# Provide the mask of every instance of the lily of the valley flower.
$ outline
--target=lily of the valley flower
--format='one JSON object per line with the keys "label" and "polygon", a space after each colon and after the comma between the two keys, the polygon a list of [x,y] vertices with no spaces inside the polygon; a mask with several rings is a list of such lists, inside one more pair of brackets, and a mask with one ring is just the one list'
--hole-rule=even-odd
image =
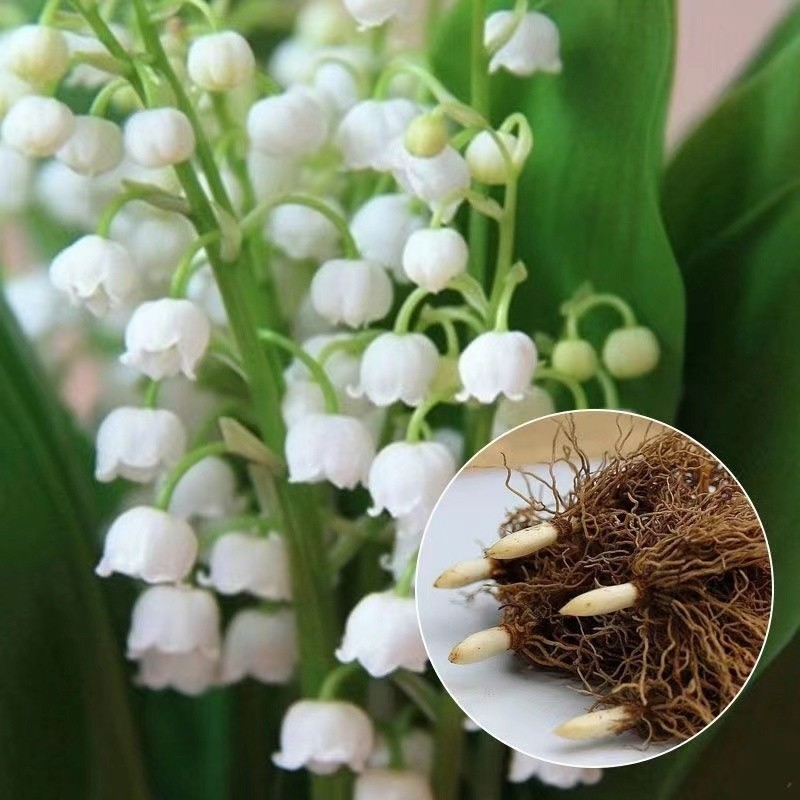
{"label": "lily of the valley flower", "polygon": [[181,478],[174,490],[169,505],[169,512],[186,519],[194,518],[217,519],[233,514],[239,509],[240,502],[237,496],[237,483],[235,473],[230,465],[225,459],[214,456],[209,456],[195,463]]}
{"label": "lily of the valley flower", "polygon": [[415,513],[429,512],[456,471],[454,459],[447,448],[438,442],[400,442],[389,444],[377,454],[370,470],[368,487],[374,503],[369,513],[375,515],[385,508],[393,517],[398,518]]}
{"label": "lily of the valley flower", "polygon": [[95,475],[97,480],[107,482],[119,477],[141,483],[151,482],[161,473],[175,464],[185,452],[187,437],[184,426],[179,417],[172,412],[164,409],[123,407],[113,410],[100,424],[96,440],[97,457]]}
{"label": "lily of the valley flower", "polygon": [[313,414],[301,418],[290,428],[286,439],[285,450],[290,482],[316,483],[328,480],[339,489],[352,489],[366,481],[375,451],[375,445],[371,434],[362,422],[356,418],[339,414]]}
{"label": "lily of the valley flower", "polygon": [[267,233],[273,244],[291,258],[297,260],[312,259],[318,261],[323,261],[333,257],[339,252],[339,232],[335,225],[326,216],[315,209],[299,204],[282,204],[272,210],[267,223]]}
{"label": "lily of the valley flower", "polygon": [[517,426],[529,421],[554,413],[556,409],[552,396],[543,388],[536,386],[530,386],[525,392],[522,398],[515,401],[503,396],[499,399],[494,419],[492,437],[495,438]]}
{"label": "lily of the valley flower", "polygon": [[32,158],[40,158],[54,155],[67,141],[74,131],[75,119],[69,107],[53,98],[30,95],[17,100],[3,119],[1,131],[3,140],[7,145]]}
{"label": "lily of the valley flower", "polygon": [[218,657],[220,650],[220,613],[214,596],[210,591],[184,586],[160,585],[149,587],[139,596],[134,606],[127,644],[129,658],[137,659],[153,649],[166,653],[184,653],[199,652],[210,658]]}
{"label": "lily of the valley flower", "polygon": [[293,704],[285,714],[282,724],[280,738],[280,751],[273,755],[273,762],[282,769],[293,770],[305,768],[317,775],[330,775],[345,765],[356,773],[363,770],[373,745],[374,733],[370,719],[360,708],[350,702],[321,700],[302,700]]}
{"label": "lily of the valley flower", "polygon": [[68,70],[70,55],[66,39],[63,33],[55,28],[43,25],[28,24],[17,28],[5,36],[2,42],[3,69],[13,73],[21,79],[38,86],[46,86],[61,79]]}
{"label": "lily of the valley flower", "polygon": [[433,800],[433,794],[428,780],[424,774],[410,770],[378,769],[368,769],[357,777],[354,789],[353,800]]}
{"label": "lily of the valley flower", "polygon": [[516,751],[512,749],[508,772],[508,781],[512,783],[523,783],[534,777],[538,778],[543,783],[563,789],[573,788],[580,785],[592,785],[598,783],[602,776],[602,770],[564,766],[541,760]]}
{"label": "lily of the valley flower", "polygon": [[112,122],[95,116],[86,115],[75,117],[74,130],[69,138],[57,152],[56,157],[74,171],[83,175],[94,176],[111,170],[118,166],[122,160],[124,153],[122,133],[119,127]]}
{"label": "lily of the valley flower", "polygon": [[256,65],[254,53],[246,39],[235,31],[223,31],[205,35],[194,40],[189,49],[187,61],[187,69],[190,77],[195,84],[208,91],[220,92],[232,90],[246,83],[255,72]]}
{"label": "lily of the valley flower", "polygon": [[276,601],[290,600],[292,596],[289,562],[285,544],[279,535],[272,533],[267,536],[259,536],[232,531],[221,536],[214,542],[208,559],[209,572],[207,577],[198,579],[202,584],[212,587],[218,592],[226,595],[247,592],[261,598]]}
{"label": "lily of the valley flower", "polygon": [[150,168],[159,168],[178,164],[189,160],[195,152],[195,136],[191,123],[184,113],[174,108],[165,107],[138,111],[129,118],[124,128],[124,139],[126,151],[134,161],[142,166]]}
{"label": "lily of the valley flower", "polygon": [[598,365],[597,353],[591,343],[583,339],[575,338],[566,338],[555,343],[551,357],[551,363],[554,368],[580,382],[588,381],[595,375]]}
{"label": "lily of the valley flower", "polygon": [[117,242],[92,234],[79,239],[56,256],[50,267],[50,278],[54,286],[67,294],[74,305],[83,304],[94,316],[102,316],[110,311],[127,307],[135,300],[140,290],[139,274],[126,248]]}
{"label": "lily of the valley flower", "polygon": [[365,595],[353,609],[348,617],[342,642],[336,653],[337,659],[343,663],[358,661],[371,676],[378,678],[383,677],[400,668],[404,668],[414,672],[424,672],[427,661],[427,656],[418,625],[414,600],[408,597],[402,597],[391,590]]}
{"label": "lily of the valley flower", "polygon": [[9,109],[21,98],[34,93],[34,88],[27,82],[18,77],[12,73],[0,68],[0,120],[4,118]]}
{"label": "lily of the valley flower", "polygon": [[[488,131],[480,131],[469,144],[465,153],[465,157],[471,174],[476,181],[490,185],[501,185],[507,183],[510,177],[508,164],[494,137]],[[510,159],[513,159],[518,140],[510,134],[496,131],[495,136],[501,140]]]}
{"label": "lily of the valley flower", "polygon": [[376,27],[381,25],[394,18],[403,16],[407,13],[409,5],[408,0],[344,0],[344,6],[348,12],[358,24],[361,29]]}
{"label": "lily of the valley flower", "polygon": [[358,387],[352,387],[351,393],[357,396],[364,395],[377,406],[387,406],[399,400],[410,406],[419,405],[426,397],[439,363],[439,353],[432,341],[421,333],[397,334],[388,332],[380,335],[369,344],[362,357]]}
{"label": "lily of the valley flower", "polygon": [[215,657],[210,657],[199,651],[194,651],[187,653],[167,653],[156,650],[147,650],[139,661],[139,670],[135,679],[137,684],[153,690],[172,689],[189,696],[197,696],[218,684],[219,659]]}
{"label": "lily of the valley flower", "polygon": [[335,259],[325,263],[315,272],[311,285],[311,296],[313,307],[324,318],[334,324],[342,323],[355,328],[383,318],[390,310],[393,297],[392,283],[384,269],[376,263],[358,259]]}
{"label": "lily of the valley flower", "polygon": [[[524,15],[508,41],[492,55],[489,66],[491,74],[503,68],[517,76],[526,77],[538,72],[556,74],[561,72],[562,66],[560,55],[560,38],[557,26],[550,18],[540,13],[532,12]],[[486,20],[484,32],[484,42],[488,45],[499,36],[513,20],[513,11],[499,11],[490,15]]]}
{"label": "lily of the valley flower", "polygon": [[281,609],[274,612],[266,612],[255,609],[244,609],[236,614],[229,624],[224,638],[221,671],[221,681],[227,684],[236,682],[248,676],[267,684],[285,684],[291,679],[297,660],[297,638],[294,614],[291,610]]}
{"label": "lily of the valley flower", "polygon": [[159,300],[145,302],[134,311],[125,331],[126,352],[121,356],[121,362],[127,366],[134,367],[152,379],[157,380],[182,373],[191,380],[195,379],[195,368],[204,355],[210,339],[211,327],[206,314],[197,306],[188,300],[164,298]]}
{"label": "lily of the valley flower", "polygon": [[473,397],[482,403],[492,403],[502,394],[512,400],[520,400],[530,385],[536,364],[536,348],[532,339],[524,333],[516,331],[510,332],[491,331],[478,336],[465,348],[459,359],[459,374],[464,387],[457,396],[460,401]]}
{"label": "lily of the valley flower", "polygon": [[322,414],[325,410],[325,399],[320,387],[314,382],[310,380],[296,380],[287,383],[281,406],[281,414],[287,428],[291,427],[302,418],[312,414]]}
{"label": "lily of the valley flower", "polygon": [[408,278],[414,283],[433,293],[441,291],[455,277],[465,272],[469,255],[467,243],[459,232],[450,228],[418,230],[411,234],[406,244],[403,254],[403,268]]}
{"label": "lily of the valley flower", "polygon": [[106,536],[103,556],[96,569],[98,575],[106,577],[115,572],[144,580],[149,583],[174,582],[184,580],[194,564],[197,555],[198,545],[194,531],[185,521],[158,509],[145,506],[137,506],[125,512],[114,521]]}

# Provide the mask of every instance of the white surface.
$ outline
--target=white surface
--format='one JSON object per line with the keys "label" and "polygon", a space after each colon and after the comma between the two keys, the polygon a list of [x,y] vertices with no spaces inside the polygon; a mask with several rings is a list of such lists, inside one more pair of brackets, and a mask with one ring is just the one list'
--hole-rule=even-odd
{"label": "white surface", "polygon": [[[651,745],[644,750],[641,739],[630,733],[595,742],[571,742],[556,736],[552,731],[565,720],[586,712],[593,701],[577,691],[577,684],[553,674],[525,669],[511,653],[473,665],[452,665],[447,657],[453,645],[472,633],[498,624],[500,616],[496,601],[485,592],[472,596],[475,591],[434,589],[432,584],[441,572],[456,562],[480,556],[483,548],[495,540],[506,510],[519,507],[522,501],[506,489],[504,470],[484,469],[461,472],[446,490],[432,516],[421,545],[416,587],[417,605],[422,634],[432,664],[442,683],[465,713],[495,738],[527,755],[568,766],[606,768],[645,761],[672,749],[675,745]],[[565,469],[555,471],[561,489],[570,487],[572,475]]]}

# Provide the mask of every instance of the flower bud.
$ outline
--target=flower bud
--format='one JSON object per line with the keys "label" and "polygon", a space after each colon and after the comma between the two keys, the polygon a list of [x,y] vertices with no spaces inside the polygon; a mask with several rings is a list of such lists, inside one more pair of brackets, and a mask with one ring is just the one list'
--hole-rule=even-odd
{"label": "flower bud", "polygon": [[358,661],[372,677],[381,678],[401,668],[416,672],[424,672],[427,661],[427,656],[422,640],[413,599],[397,595],[393,590],[368,594],[362,598],[349,614],[341,644],[336,653],[336,658],[343,663]]}
{"label": "flower bud", "polygon": [[406,129],[404,141],[405,149],[414,157],[429,158],[437,155],[450,143],[446,125],[440,113],[430,112],[414,118]]}
{"label": "flower bud", "polygon": [[505,397],[501,397],[498,402],[493,424],[492,439],[497,437],[513,428],[535,419],[555,413],[556,409],[552,396],[544,389],[532,384],[525,392],[522,398],[515,401]]}
{"label": "flower bud", "polygon": [[396,279],[406,281],[406,276],[402,266],[402,259],[404,248],[411,234],[425,226],[425,219],[412,211],[410,198],[400,193],[375,196],[362,205],[353,217],[351,223],[351,232],[360,252],[365,259],[372,261],[391,271]]}
{"label": "flower bud", "polygon": [[456,467],[452,456],[445,446],[437,442],[408,442],[400,441],[388,445],[377,454],[370,469],[368,487],[373,500],[373,506],[368,512],[375,516],[385,508],[393,517],[398,518],[417,512],[430,511],[438,500],[439,496],[455,473]]}
{"label": "flower bud", "polygon": [[285,684],[291,679],[297,660],[297,637],[294,613],[290,610],[284,609],[269,613],[254,609],[244,609],[235,615],[228,626],[225,636],[223,647],[221,677],[223,683],[229,684],[250,676],[266,684]]}
{"label": "flower bud", "polygon": [[143,580],[149,583],[178,582],[186,577],[194,565],[198,549],[197,538],[188,523],[161,510],[145,506],[137,506],[125,512],[114,521],[106,536],[103,556],[95,571],[100,576],[107,577],[114,572]]}
{"label": "flower bud", "polygon": [[71,110],[64,104],[52,98],[29,95],[21,98],[10,108],[2,123],[2,139],[9,146],[30,157],[46,157],[54,155],[66,142],[73,133],[75,120]]}
{"label": "flower bud", "polygon": [[598,769],[564,766],[535,758],[512,749],[509,763],[507,780],[511,783],[523,783],[535,777],[546,785],[553,786],[563,789],[575,788],[580,785],[594,785],[602,778],[602,770]]}
{"label": "flower bud", "polygon": [[393,293],[391,280],[382,267],[369,261],[357,259],[336,259],[325,262],[315,273],[310,288],[312,304],[318,314],[333,324],[343,323],[354,328],[381,319],[387,315],[392,305]]}
{"label": "flower bud", "polygon": [[96,440],[97,459],[95,477],[99,481],[108,482],[120,477],[139,483],[147,483],[154,480],[160,473],[176,464],[185,452],[187,437],[185,429],[179,417],[172,412],[164,409],[122,407],[114,410],[100,423]]}
{"label": "flower bud", "polygon": [[355,418],[338,414],[315,414],[304,417],[289,429],[285,446],[285,455],[288,467],[290,482],[317,483],[328,480],[339,489],[351,489],[366,481],[375,451],[375,445],[370,433],[361,421]]}
{"label": "flower bud", "polygon": [[209,591],[184,586],[161,585],[148,588],[138,598],[133,608],[131,626],[127,641],[128,657],[132,659],[141,658],[148,650],[155,649],[165,653],[188,653],[197,651],[211,658],[218,656],[220,648],[220,614],[215,598]]}
{"label": "flower bud", "polygon": [[317,261],[325,261],[335,256],[339,251],[340,234],[335,225],[323,214],[316,210],[300,204],[281,204],[271,211],[267,226],[268,237],[274,245],[292,259],[299,260],[311,259]]}
{"label": "flower bud", "polygon": [[93,176],[106,172],[118,166],[123,157],[123,143],[121,129],[112,122],[95,116],[77,116],[75,120],[75,125],[73,133],[63,146],[56,152],[56,158],[81,175]]}
{"label": "flower bud", "polygon": [[[556,74],[561,72],[562,64],[560,57],[560,38],[557,26],[549,17],[537,12],[530,12],[523,16],[508,41],[491,56],[489,67],[490,74],[503,69],[517,76],[526,77],[538,72]],[[508,25],[512,23],[514,16],[512,11],[499,11],[490,15],[486,20],[484,31],[484,43],[488,47],[502,34]]]}
{"label": "flower bud", "polygon": [[372,341],[364,352],[361,363],[359,385],[348,390],[355,396],[365,395],[376,406],[388,406],[399,400],[410,406],[419,405],[425,398],[436,373],[439,362],[439,354],[433,342],[424,335],[417,333],[402,334],[384,333]]}
{"label": "flower bud", "polygon": [[54,286],[67,294],[74,305],[83,304],[94,316],[102,316],[113,310],[129,307],[139,294],[140,286],[139,275],[126,248],[111,240],[92,234],[81,238],[58,254],[51,264],[49,274]]}
{"label": "flower bud", "polygon": [[284,158],[299,158],[317,152],[325,142],[329,130],[325,110],[314,91],[304,86],[295,86],[280,94],[271,96],[258,101],[250,108],[247,121],[247,130],[253,147],[268,156]]}
{"label": "flower bud", "polygon": [[33,180],[33,164],[27,156],[8,146],[0,143],[0,175],[4,176],[0,184],[0,214],[7,213],[11,214],[20,212],[28,205],[31,199],[31,187]]}
{"label": "flower bud", "polygon": [[459,232],[451,228],[417,230],[411,234],[404,249],[403,256],[403,268],[405,273],[412,282],[432,293],[436,293],[444,289],[452,279],[466,271],[469,254],[467,243]]}
{"label": "flower bud", "polygon": [[214,588],[219,594],[229,595],[247,592],[263,599],[277,601],[289,601],[292,597],[289,563],[285,544],[278,534],[271,533],[267,536],[259,536],[236,532],[231,532],[220,536],[213,544],[208,558],[209,570],[208,576],[200,579],[201,584]]}
{"label": "flower bud", "polygon": [[365,29],[380,26],[394,18],[406,16],[409,3],[405,0],[344,0],[344,7],[358,24],[360,29]]}
{"label": "flower bud", "polygon": [[246,83],[255,72],[256,64],[255,57],[249,44],[244,37],[232,30],[204,35],[194,40],[189,48],[187,66],[189,76],[194,83],[203,89],[214,92],[230,91]]}
{"label": "flower bud", "polygon": [[597,354],[591,343],[582,339],[565,339],[557,342],[554,347],[551,358],[552,364],[555,369],[580,382],[588,381],[596,374],[598,363]]}
{"label": "flower bud", "polygon": [[139,111],[131,116],[126,123],[124,131],[125,150],[136,163],[149,168],[160,168],[185,162],[193,156],[195,147],[195,135],[191,123],[184,113],[171,107]]}
{"label": "flower bud", "polygon": [[501,393],[513,401],[521,399],[530,385],[536,364],[537,354],[535,345],[531,338],[522,332],[502,332],[492,331],[480,335],[469,344],[461,354],[458,366],[463,388],[456,397],[463,402],[473,396],[481,403],[493,403]]}
{"label": "flower bud", "polygon": [[57,29],[43,25],[28,24],[20,27],[9,33],[2,43],[3,49],[3,67],[21,79],[37,86],[43,86],[60,80],[68,70],[70,54],[67,42],[63,34]]}
{"label": "flower bud", "polygon": [[219,519],[234,514],[239,510],[240,504],[237,494],[237,480],[233,469],[225,459],[214,456],[208,456],[197,462],[185,472],[174,489],[169,506],[169,512],[183,518]]}
{"label": "flower bud", "polygon": [[[465,156],[472,177],[478,182],[490,185],[501,185],[507,183],[509,179],[509,170],[506,159],[494,137],[488,131],[480,131],[470,143],[466,149]],[[494,132],[502,142],[512,163],[517,143],[517,139],[510,134],[502,132]]]}
{"label": "flower bud", "polygon": [[34,93],[34,89],[26,82],[9,72],[4,71],[0,65],[0,119],[4,118],[8,111],[17,101],[23,97]]}
{"label": "flower bud", "polygon": [[418,772],[410,770],[386,769],[368,769],[356,778],[353,795],[354,800],[433,800],[434,796],[426,776]]}
{"label": "flower bud", "polygon": [[159,380],[182,373],[191,380],[196,379],[195,368],[204,355],[210,339],[211,331],[210,322],[202,310],[188,300],[166,298],[143,303],[133,313],[125,331],[126,352],[119,358],[124,365],[134,367],[153,380]]}
{"label": "flower bud", "polygon": [[189,696],[196,696],[217,685],[218,658],[210,657],[199,651],[193,651],[186,653],[165,653],[154,649],[145,651],[139,662],[139,671],[135,679],[136,683],[149,689],[158,690],[170,688]]}
{"label": "flower bud", "polygon": [[606,339],[602,351],[602,360],[611,375],[618,379],[630,379],[642,376],[652,371],[658,364],[660,357],[660,345],[655,335],[649,328],[642,326],[621,328],[612,331]]}
{"label": "flower bud", "polygon": [[352,170],[368,169],[383,170],[390,168],[387,159],[387,144],[396,138],[402,136],[409,124],[418,114],[417,106],[407,99],[398,98],[384,101],[374,100],[365,100],[352,107],[340,123],[336,138],[337,145],[342,154],[345,166]]}
{"label": "flower bud", "polygon": [[367,715],[354,704],[342,701],[301,700],[291,705],[283,718],[280,736],[280,751],[273,754],[273,761],[278,767],[289,770],[296,770],[304,767],[314,774],[331,775],[344,765],[356,773],[363,770],[373,744],[374,734],[372,723]]}

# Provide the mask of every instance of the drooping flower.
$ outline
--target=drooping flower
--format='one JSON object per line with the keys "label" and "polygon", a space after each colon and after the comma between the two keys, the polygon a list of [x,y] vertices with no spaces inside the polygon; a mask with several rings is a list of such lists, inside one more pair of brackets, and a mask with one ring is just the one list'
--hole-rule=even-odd
{"label": "drooping flower", "polygon": [[370,169],[383,170],[388,169],[390,165],[387,159],[387,144],[403,134],[408,124],[418,113],[417,105],[406,99],[398,98],[384,101],[374,100],[365,100],[352,107],[340,123],[336,138],[337,145],[341,151],[346,168],[353,170]]}
{"label": "drooping flower", "polygon": [[132,611],[132,619],[127,644],[129,658],[140,659],[148,650],[155,649],[165,653],[189,653],[195,651],[202,653],[211,658],[217,657],[220,650],[220,614],[214,595],[208,591],[187,586],[160,585],[149,587],[139,596]]}
{"label": "drooping flower", "polygon": [[427,661],[427,654],[424,647],[417,619],[415,604],[412,598],[399,596],[392,590],[368,594],[362,598],[349,614],[341,644],[336,653],[337,660],[345,663],[357,660],[372,677],[381,678],[401,668],[416,672],[424,672]]}
{"label": "drooping flower", "polygon": [[166,107],[139,111],[127,119],[124,131],[125,150],[136,163],[149,168],[158,168],[175,165],[189,160],[195,152],[195,135],[191,123],[184,113],[174,108]]}
{"label": "drooping flower", "polygon": [[322,414],[325,410],[325,401],[324,396],[318,384],[310,380],[294,380],[287,384],[281,403],[281,414],[287,428],[291,427],[302,418],[312,414]]}
{"label": "drooping flower", "polygon": [[[556,24],[546,15],[536,12],[529,12],[522,17],[508,41],[493,54],[490,60],[489,70],[492,74],[503,68],[516,76],[526,77],[538,72],[556,74],[561,72],[562,66],[560,55],[560,36]],[[513,21],[515,15],[510,11],[497,11],[489,16],[486,20],[484,32],[484,43],[488,46],[501,35]]]}
{"label": "drooping flower", "polygon": [[446,287],[450,280],[466,271],[469,254],[467,243],[459,232],[451,228],[416,230],[408,239],[403,254],[403,268],[408,278],[414,283],[433,293],[437,293]]}
{"label": "drooping flower", "polygon": [[184,425],[176,414],[165,409],[122,407],[114,410],[102,421],[97,432],[96,445],[97,456],[95,474],[96,480],[108,482],[120,477],[140,483],[146,483],[154,480],[165,470],[173,466],[185,452],[187,437]]}
{"label": "drooping flower", "polygon": [[342,701],[301,700],[290,706],[283,719],[280,737],[280,751],[273,755],[273,762],[282,769],[295,770],[304,767],[316,775],[330,775],[345,765],[356,773],[363,770],[373,745],[374,733],[370,718],[354,704]]}
{"label": "drooping flower", "polygon": [[209,656],[200,651],[192,651],[185,653],[166,653],[156,649],[145,651],[139,660],[139,670],[135,679],[136,683],[151,690],[173,689],[189,696],[197,696],[218,684],[219,658]]}
{"label": "drooping flower", "polygon": [[403,16],[407,13],[409,4],[408,0],[344,0],[344,6],[348,12],[358,24],[361,29],[365,29],[379,26],[397,17]]}
{"label": "drooping flower", "polygon": [[75,119],[71,110],[63,103],[52,98],[33,95],[27,95],[16,101],[3,119],[1,131],[3,140],[7,145],[32,158],[38,158],[52,156],[65,144],[74,131]]}
{"label": "drooping flower", "polygon": [[465,153],[465,157],[471,174],[476,181],[490,185],[502,185],[508,182],[510,176],[508,164],[495,138],[499,138],[513,163],[517,140],[513,135],[503,132],[495,132],[494,136],[486,131],[480,131],[469,144]]}
{"label": "drooping flower", "polygon": [[502,394],[512,400],[520,400],[531,383],[536,363],[536,348],[532,339],[524,333],[516,331],[510,332],[489,331],[475,338],[464,350],[459,359],[459,373],[464,389],[456,396],[462,401],[474,396],[480,403],[492,403]]}
{"label": "drooping flower", "polygon": [[122,363],[136,368],[153,380],[157,380],[182,373],[191,380],[195,379],[195,368],[204,355],[210,339],[211,331],[210,323],[204,312],[189,300],[164,298],[141,304],[134,312],[125,331],[126,352],[120,358]]}
{"label": "drooping flower", "polygon": [[315,273],[311,285],[311,297],[314,308],[321,316],[334,324],[344,323],[353,328],[384,318],[391,308],[393,293],[391,281],[384,269],[376,263],[359,259],[337,259],[324,262]]}
{"label": "drooping flower", "polygon": [[279,535],[271,533],[267,536],[259,536],[237,532],[230,532],[221,536],[214,542],[208,558],[209,568],[208,577],[198,579],[203,584],[214,588],[217,592],[227,595],[247,592],[263,599],[278,601],[286,601],[292,598],[291,580],[288,556],[285,544]]}
{"label": "drooping flower", "polygon": [[267,225],[267,234],[273,244],[291,258],[298,260],[311,259],[318,261],[324,261],[335,256],[339,250],[339,232],[335,225],[325,215],[314,209],[301,204],[281,204],[271,211]]}
{"label": "drooping flower", "polygon": [[56,157],[74,171],[82,175],[93,176],[112,170],[121,163],[124,153],[122,133],[119,127],[112,122],[95,116],[82,115],[75,117],[74,130],[69,138],[56,153]]}
{"label": "drooping flower", "polygon": [[433,800],[433,794],[428,780],[425,775],[415,771],[405,769],[401,770],[391,769],[368,769],[358,776],[354,788],[353,800]]}
{"label": "drooping flower", "polygon": [[115,572],[144,580],[149,583],[174,582],[184,580],[196,561],[198,542],[193,530],[185,521],[156,508],[145,506],[137,506],[121,514],[111,526],[106,536],[103,556],[95,570],[98,575],[106,577]]}
{"label": "drooping flower", "polygon": [[495,438],[517,426],[529,421],[554,413],[556,409],[552,396],[544,389],[538,386],[532,385],[525,392],[522,398],[515,401],[503,396],[499,399],[493,423],[492,437]]}
{"label": "drooping flower", "polygon": [[44,25],[29,24],[18,27],[5,36],[2,43],[3,51],[3,62],[2,67],[22,79],[37,86],[44,86],[60,80],[68,70],[70,56],[67,42],[63,34],[55,28]]}
{"label": "drooping flower", "polygon": [[301,418],[290,428],[286,439],[285,452],[290,482],[318,483],[327,480],[339,489],[352,489],[366,481],[375,451],[375,445],[371,434],[362,422],[356,418],[339,414],[313,414]]}
{"label": "drooping flower", "polygon": [[587,381],[595,375],[598,365],[597,353],[591,343],[582,339],[567,338],[555,343],[551,357],[552,366],[557,370],[581,382]]}
{"label": "drooping flower", "polygon": [[218,92],[229,91],[246,83],[254,74],[256,66],[255,56],[247,40],[237,32],[228,30],[213,33],[198,37],[190,46],[187,59],[187,69],[190,77],[195,84],[208,91]]}
{"label": "drooping flower", "polygon": [[523,783],[536,776],[543,783],[563,789],[573,788],[580,785],[593,785],[600,781],[603,770],[597,769],[571,767],[556,764],[529,756],[512,749],[508,772],[508,781],[512,783]]}
{"label": "drooping flower", "polygon": [[267,684],[285,684],[291,679],[297,660],[297,637],[294,613],[288,609],[266,612],[255,609],[244,609],[236,614],[228,625],[223,644],[221,678],[224,683],[232,683],[249,676]]}
{"label": "drooping flower", "polygon": [[128,307],[138,296],[140,289],[139,274],[126,248],[118,243],[92,233],[79,239],[56,256],[50,267],[50,278],[54,286],[67,294],[74,305],[83,304],[94,316],[103,316],[110,311]]}
{"label": "drooping flower", "polygon": [[604,342],[601,359],[611,375],[618,379],[630,379],[640,377],[652,371],[657,366],[660,359],[660,345],[652,329],[642,326],[620,328],[611,332]]}
{"label": "drooping flower", "polygon": [[237,493],[237,483],[236,476],[231,466],[225,459],[214,456],[209,456],[195,463],[182,477],[175,488],[169,506],[170,513],[185,518],[219,519],[232,514],[239,510],[240,503]]}
{"label": "drooping flower", "polygon": [[333,119],[347,112],[359,99],[359,87],[356,78],[351,70],[343,64],[331,61],[320,64],[314,71],[312,86],[326,106]]}
{"label": "drooping flower", "polygon": [[393,442],[377,453],[370,470],[368,486],[374,504],[368,513],[375,515],[385,508],[393,517],[398,518],[415,513],[429,512],[456,471],[456,465],[448,449],[438,442]]}
{"label": "drooping flower", "polygon": [[359,385],[350,392],[356,396],[364,395],[377,406],[387,406],[399,400],[410,406],[416,406],[425,399],[439,364],[439,354],[433,342],[424,335],[419,333],[397,334],[389,332],[380,335],[369,344],[363,355],[360,368]]}

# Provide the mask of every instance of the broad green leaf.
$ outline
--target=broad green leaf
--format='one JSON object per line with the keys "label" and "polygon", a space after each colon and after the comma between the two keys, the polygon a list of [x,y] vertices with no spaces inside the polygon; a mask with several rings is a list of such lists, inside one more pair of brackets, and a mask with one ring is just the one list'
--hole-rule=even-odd
{"label": "broad green leaf", "polygon": [[[590,280],[597,291],[614,291],[629,301],[643,323],[655,329],[665,354],[657,371],[646,378],[627,382],[622,388],[623,406],[666,420],[672,419],[678,399],[683,346],[684,304],[680,275],[662,224],[659,202],[663,133],[672,75],[675,28],[673,3],[669,0],[562,0],[545,8],[560,28],[564,69],[560,76],[539,75],[525,80],[503,76],[492,81],[493,122],[497,124],[512,110],[524,111],[534,131],[535,145],[521,185],[516,256],[525,261],[531,276],[518,292],[512,311],[513,322],[528,331],[560,332],[559,306],[582,284]],[[464,43],[469,41],[470,3],[461,3],[444,27],[433,61],[442,80],[460,97],[468,100],[469,82]],[[615,319],[610,315],[588,330],[597,345]]]}

